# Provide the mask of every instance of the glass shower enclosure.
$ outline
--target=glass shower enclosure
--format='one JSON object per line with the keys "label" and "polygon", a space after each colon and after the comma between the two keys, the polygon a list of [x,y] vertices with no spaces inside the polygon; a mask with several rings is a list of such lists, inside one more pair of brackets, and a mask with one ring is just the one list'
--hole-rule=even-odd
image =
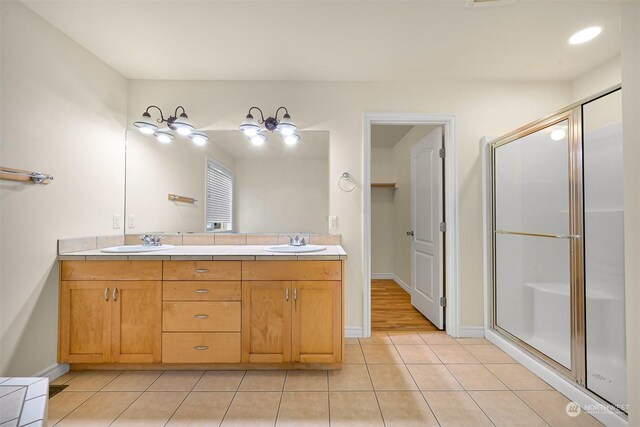
{"label": "glass shower enclosure", "polygon": [[490,175],[490,209],[491,327],[594,394],[624,410],[626,402],[626,384],[623,241],[622,131],[621,88],[616,87],[573,105],[489,143]]}

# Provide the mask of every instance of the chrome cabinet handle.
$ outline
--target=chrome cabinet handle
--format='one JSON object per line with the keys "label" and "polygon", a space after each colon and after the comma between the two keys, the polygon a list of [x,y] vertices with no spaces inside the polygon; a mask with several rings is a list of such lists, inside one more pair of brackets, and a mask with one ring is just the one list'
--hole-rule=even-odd
{"label": "chrome cabinet handle", "polygon": [[105,301],[108,301],[109,299],[109,288],[107,288],[109,287],[105,288],[104,293],[104,297]]}
{"label": "chrome cabinet handle", "polygon": [[197,314],[193,316],[194,318],[199,319],[205,319],[209,318],[209,315],[205,314]]}
{"label": "chrome cabinet handle", "polygon": [[201,294],[205,294],[209,292],[209,290],[207,289],[198,289],[194,290],[194,293]]}
{"label": "chrome cabinet handle", "polygon": [[297,301],[297,288],[294,288],[294,301]]}
{"label": "chrome cabinet handle", "polygon": [[194,350],[202,351],[210,349],[209,348],[209,347],[204,345],[202,346],[196,346],[192,347],[194,348]]}
{"label": "chrome cabinet handle", "polygon": [[197,273],[206,273],[210,271],[207,269],[195,269],[194,271]]}
{"label": "chrome cabinet handle", "polygon": [[289,288],[286,288],[285,293],[285,297],[286,301],[289,301]]}
{"label": "chrome cabinet handle", "polygon": [[112,298],[114,302],[117,301],[118,295],[118,291],[117,286],[115,289],[114,287],[112,294]]}

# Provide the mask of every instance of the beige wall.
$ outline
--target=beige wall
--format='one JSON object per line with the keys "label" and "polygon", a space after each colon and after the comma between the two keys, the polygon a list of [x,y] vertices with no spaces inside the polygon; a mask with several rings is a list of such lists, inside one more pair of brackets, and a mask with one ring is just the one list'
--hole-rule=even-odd
{"label": "beige wall", "polygon": [[152,101],[162,107],[181,102],[191,113],[193,119],[208,129],[233,129],[242,121],[248,107],[255,104],[270,112],[281,105],[287,106],[294,120],[303,129],[330,131],[329,214],[338,216],[338,231],[343,237],[343,244],[349,255],[346,270],[346,326],[362,327],[362,187],[350,193],[343,192],[337,186],[338,177],[345,171],[352,173],[357,182],[362,182],[362,112],[395,112],[448,113],[456,115],[456,143],[458,147],[458,167],[460,234],[460,317],[462,327],[483,325],[481,173],[478,140],[484,135],[500,135],[566,105],[570,96],[569,85],[561,83],[522,83],[475,81],[425,81],[408,83],[272,82],[163,81],[147,80],[132,80],[129,85],[129,122]]}
{"label": "beige wall", "polygon": [[[126,233],[181,232],[191,232],[200,233],[205,232],[205,177],[207,157],[213,158],[223,166],[233,171],[234,167],[234,159],[224,151],[216,148],[215,143],[200,147],[183,138],[178,138],[169,144],[159,144],[154,137],[142,134],[136,130],[129,130],[127,134],[126,191],[126,217],[134,215],[134,228],[128,227],[128,221],[123,221],[127,226]],[[193,204],[168,201],[168,193],[199,199]]]}
{"label": "beige wall", "polygon": [[582,75],[571,82],[571,98],[568,104],[573,103],[616,85],[621,83],[621,57],[617,56],[592,69],[587,71]]}
{"label": "beige wall", "polygon": [[258,158],[235,158],[234,188],[236,227],[235,231],[243,233],[288,232],[304,232],[327,233],[328,227],[327,217],[328,207],[328,158],[301,158],[285,157],[264,159]]}
{"label": "beige wall", "polygon": [[31,375],[54,364],[56,359],[57,333],[57,285],[56,240],[61,237],[74,237],[92,235],[122,234],[122,230],[112,230],[112,214],[123,214],[124,186],[124,146],[127,100],[127,80],[18,2],[1,1],[0,8],[2,22],[1,43],[0,153],[2,166],[50,172],[56,179],[47,186],[0,181],[0,375]]}
{"label": "beige wall", "polygon": [[626,329],[627,343],[629,420],[629,426],[640,426],[640,309],[640,230],[640,167],[640,88],[640,3],[629,3],[626,7],[622,23],[623,41],[621,66],[623,90],[623,148],[624,152],[625,248]]}
{"label": "beige wall", "polygon": [[[393,207],[396,191],[388,188],[372,188],[371,196],[371,274],[382,274],[386,275],[393,274],[393,259],[394,255],[393,234],[393,224],[394,220],[393,213]],[[371,155],[371,175],[373,183],[391,183],[396,181],[393,165],[391,148],[372,148]]]}

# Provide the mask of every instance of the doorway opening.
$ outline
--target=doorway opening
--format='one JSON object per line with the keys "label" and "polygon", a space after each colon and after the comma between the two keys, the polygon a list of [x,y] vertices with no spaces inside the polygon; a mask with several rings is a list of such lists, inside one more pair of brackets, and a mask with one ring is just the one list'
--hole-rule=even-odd
{"label": "doorway opening", "polygon": [[458,337],[456,216],[455,151],[453,141],[453,117],[443,116],[381,114],[365,114],[364,139],[364,180],[363,191],[365,251],[365,276],[363,310],[363,336],[370,336],[371,331],[425,331],[446,330],[449,335]]}

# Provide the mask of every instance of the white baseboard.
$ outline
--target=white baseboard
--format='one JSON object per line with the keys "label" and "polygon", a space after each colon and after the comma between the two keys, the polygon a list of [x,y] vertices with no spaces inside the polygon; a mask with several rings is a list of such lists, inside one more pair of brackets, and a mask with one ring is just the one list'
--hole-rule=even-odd
{"label": "white baseboard", "polygon": [[605,425],[609,427],[628,427],[628,421],[621,416],[610,410],[601,402],[575,384],[566,379],[552,368],[534,357],[500,335],[493,330],[487,329],[485,333],[487,339],[515,359],[529,370],[549,384],[566,397],[572,401],[578,404],[583,408],[598,408],[598,410],[590,412],[592,416]]}
{"label": "white baseboard", "polygon": [[394,276],[392,273],[372,273],[371,276],[372,279],[383,280],[393,280]]}
{"label": "white baseboard", "polygon": [[458,337],[461,338],[481,338],[485,337],[485,328],[482,326],[459,326]]}
{"label": "white baseboard", "polygon": [[397,276],[394,274],[392,278],[392,280],[406,291],[410,295],[412,294],[412,290],[410,285],[403,281]]}
{"label": "white baseboard", "polygon": [[54,380],[68,372],[70,369],[68,364],[59,364],[55,364],[50,366],[40,371],[33,375],[35,377],[47,377],[50,381]]}
{"label": "white baseboard", "polygon": [[361,327],[350,327],[348,325],[345,329],[344,333],[346,338],[364,338],[363,333],[363,328]]}

